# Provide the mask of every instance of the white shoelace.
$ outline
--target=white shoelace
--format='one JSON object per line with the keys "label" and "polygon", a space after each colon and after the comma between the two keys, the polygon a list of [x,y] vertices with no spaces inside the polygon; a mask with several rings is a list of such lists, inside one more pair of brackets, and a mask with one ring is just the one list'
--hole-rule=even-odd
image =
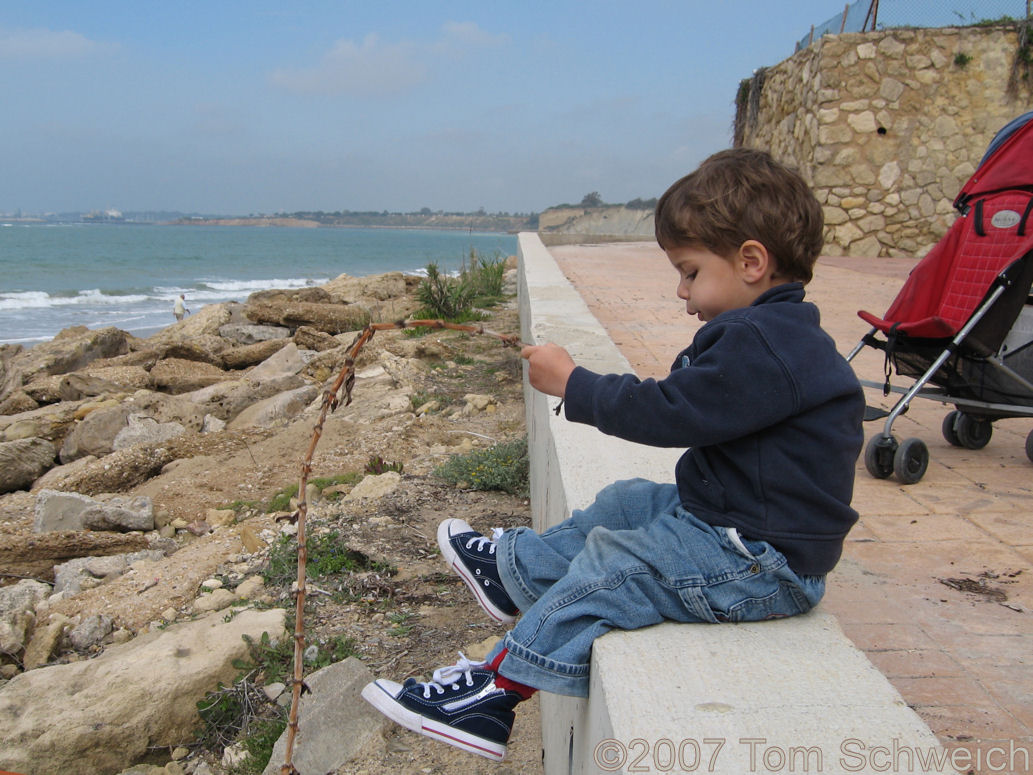
{"label": "white shoelace", "polygon": [[431,682],[421,682],[420,684],[423,688],[423,695],[425,699],[430,697],[432,687],[439,695],[445,692],[444,686],[449,685],[454,689],[458,688],[459,679],[465,675],[465,682],[468,687],[473,685],[471,670],[487,667],[487,661],[470,661],[462,652],[458,652],[460,659],[456,664],[440,668],[434,671]]}
{"label": "white shoelace", "polygon": [[489,549],[489,554],[495,554],[497,547],[497,542],[499,538],[503,533],[505,529],[496,527],[492,529],[492,536],[478,536],[470,539],[466,544],[466,548],[471,549],[476,543],[475,551],[483,551],[485,543],[490,544]]}

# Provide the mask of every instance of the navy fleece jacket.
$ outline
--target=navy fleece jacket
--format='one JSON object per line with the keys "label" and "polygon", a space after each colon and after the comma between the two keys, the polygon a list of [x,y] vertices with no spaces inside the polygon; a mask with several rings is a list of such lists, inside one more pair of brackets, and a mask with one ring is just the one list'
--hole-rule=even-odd
{"label": "navy fleece jacket", "polygon": [[864,439],[861,426],[865,401],[858,380],[820,325],[818,309],[805,301],[802,283],[790,283],[770,289],[748,307],[725,312],[703,326],[663,380],[640,380],[633,375],[600,375],[578,366],[571,375],[565,390],[565,416],[572,421],[589,424],[610,435],[653,446],[689,448],[676,464],[676,480],[683,507],[712,525],[736,527],[744,537],[767,541],[785,555],[792,569],[803,575],[822,575],[833,568],[841,555],[843,540],[858,516],[851,506],[855,464]]}

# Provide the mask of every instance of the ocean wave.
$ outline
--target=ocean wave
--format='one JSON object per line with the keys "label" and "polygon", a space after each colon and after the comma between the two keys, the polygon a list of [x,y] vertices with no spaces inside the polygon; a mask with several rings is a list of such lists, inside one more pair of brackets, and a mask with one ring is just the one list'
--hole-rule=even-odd
{"label": "ocean wave", "polygon": [[144,294],[111,295],[103,293],[98,289],[80,291],[74,295],[51,294],[40,291],[35,291],[0,293],[0,311],[38,309],[73,306],[125,306],[150,301],[157,297]]}
{"label": "ocean wave", "polygon": [[205,288],[224,293],[233,294],[248,293],[261,290],[278,289],[290,289],[321,285],[329,282],[329,278],[299,278],[252,280],[211,280],[203,278],[198,281],[202,285],[201,291]]}
{"label": "ocean wave", "polygon": [[50,293],[43,291],[28,291],[0,292],[0,311],[21,310],[76,306],[121,306],[125,307],[153,302],[158,303],[171,303],[181,293],[194,302],[218,302],[243,298],[256,291],[275,289],[290,289],[321,285],[329,279],[292,278],[286,279],[228,281],[199,280],[197,286],[162,286],[151,288],[139,288],[120,293],[107,292],[99,289],[90,289],[66,293]]}

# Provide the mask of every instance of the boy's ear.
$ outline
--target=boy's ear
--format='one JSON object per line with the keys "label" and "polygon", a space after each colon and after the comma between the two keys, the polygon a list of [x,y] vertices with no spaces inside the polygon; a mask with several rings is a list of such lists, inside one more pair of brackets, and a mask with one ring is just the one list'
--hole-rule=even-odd
{"label": "boy's ear", "polygon": [[744,279],[748,282],[756,282],[770,276],[774,268],[769,252],[763,244],[756,240],[747,240],[740,246],[737,256],[737,262],[741,268]]}

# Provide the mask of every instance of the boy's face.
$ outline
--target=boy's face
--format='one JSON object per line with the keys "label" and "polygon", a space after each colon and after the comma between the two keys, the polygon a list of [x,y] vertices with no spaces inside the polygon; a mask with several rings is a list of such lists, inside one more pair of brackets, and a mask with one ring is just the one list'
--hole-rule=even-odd
{"label": "boy's face", "polygon": [[710,321],[723,312],[749,306],[759,295],[772,286],[771,281],[765,281],[765,272],[758,281],[755,267],[742,256],[742,249],[729,259],[701,247],[674,247],[665,252],[681,278],[677,288],[677,297],[686,301],[686,313],[697,316],[702,322]]}

